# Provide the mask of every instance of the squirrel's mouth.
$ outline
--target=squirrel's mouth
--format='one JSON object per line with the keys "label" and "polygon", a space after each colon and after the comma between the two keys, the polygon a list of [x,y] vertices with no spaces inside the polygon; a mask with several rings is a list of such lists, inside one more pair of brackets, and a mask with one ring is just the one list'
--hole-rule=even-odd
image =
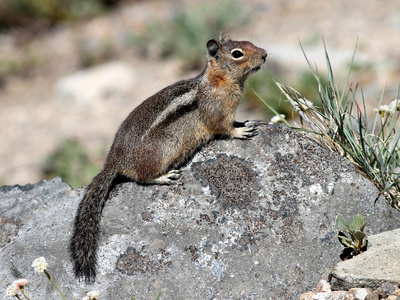
{"label": "squirrel's mouth", "polygon": [[261,66],[265,63],[266,59],[266,55],[264,58],[263,56],[263,60],[262,63],[261,63],[257,66],[251,69],[250,72],[250,73],[254,73],[261,69]]}
{"label": "squirrel's mouth", "polygon": [[256,72],[261,69],[261,65],[259,65],[251,69],[249,69],[251,70],[247,73],[252,74]]}

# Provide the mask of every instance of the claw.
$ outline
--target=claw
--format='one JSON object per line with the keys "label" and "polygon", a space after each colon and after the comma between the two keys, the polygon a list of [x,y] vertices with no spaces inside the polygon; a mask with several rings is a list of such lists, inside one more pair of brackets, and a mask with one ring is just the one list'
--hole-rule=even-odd
{"label": "claw", "polygon": [[232,135],[234,138],[243,139],[248,139],[258,134],[257,129],[254,125],[253,127],[245,127],[235,128],[235,129]]}
{"label": "claw", "polygon": [[254,127],[258,126],[261,122],[260,120],[248,120],[244,122],[244,126],[247,127]]}

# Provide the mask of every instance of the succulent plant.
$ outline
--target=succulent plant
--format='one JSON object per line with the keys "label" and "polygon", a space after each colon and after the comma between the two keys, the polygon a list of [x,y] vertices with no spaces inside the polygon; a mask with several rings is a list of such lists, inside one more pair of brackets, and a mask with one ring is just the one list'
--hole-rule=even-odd
{"label": "succulent plant", "polygon": [[[338,235],[339,240],[341,244],[345,247],[341,256],[340,257],[344,260],[350,258],[363,252],[367,250],[368,239],[364,231],[367,222],[364,219],[362,215],[358,214],[357,216],[352,219],[349,224],[341,215],[336,218],[336,224],[340,231]],[[345,234],[346,232],[350,237]]]}

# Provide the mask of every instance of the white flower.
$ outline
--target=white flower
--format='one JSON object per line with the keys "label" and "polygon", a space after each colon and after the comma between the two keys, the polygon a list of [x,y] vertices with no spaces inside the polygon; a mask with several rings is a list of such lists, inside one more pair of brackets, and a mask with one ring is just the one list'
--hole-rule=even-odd
{"label": "white flower", "polygon": [[281,114],[279,116],[277,115],[271,118],[271,121],[269,123],[270,125],[275,124],[282,122],[283,122],[283,119],[285,119],[285,115]]}
{"label": "white flower", "polygon": [[6,292],[6,296],[8,297],[12,297],[16,296],[20,288],[19,287],[17,284],[14,283],[12,284],[7,288]]}
{"label": "white flower", "polygon": [[20,287],[23,287],[27,285],[28,283],[29,282],[25,279],[19,279],[13,282],[13,284],[15,284]]}
{"label": "white flower", "polygon": [[90,300],[94,300],[98,299],[98,298],[100,294],[100,292],[96,291],[90,291],[92,292],[88,292],[87,295],[88,299]]}
{"label": "white flower", "polygon": [[398,110],[399,110],[400,99],[395,99],[388,105],[380,105],[377,109],[376,107],[373,111],[378,113],[382,115],[386,114],[385,113],[389,114],[393,114]]}
{"label": "white flower", "polygon": [[394,99],[389,105],[389,107],[390,113],[394,113],[397,110],[399,110],[400,99]]}
{"label": "white flower", "polygon": [[40,272],[38,273],[45,272],[43,271],[47,268],[48,264],[43,256],[39,258],[35,259],[32,264],[32,266],[36,272]]}
{"label": "white flower", "polygon": [[383,113],[385,113],[389,111],[389,106],[387,105],[380,105],[379,107],[374,109],[374,112]]}

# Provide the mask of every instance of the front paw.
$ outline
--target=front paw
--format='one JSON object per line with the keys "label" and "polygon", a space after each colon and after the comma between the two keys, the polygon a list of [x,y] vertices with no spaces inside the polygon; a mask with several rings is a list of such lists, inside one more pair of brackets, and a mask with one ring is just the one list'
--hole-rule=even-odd
{"label": "front paw", "polygon": [[234,129],[231,135],[232,135],[233,138],[242,139],[248,139],[258,134],[257,129],[258,124],[259,126],[260,121],[254,120],[250,121],[246,121],[243,123],[243,127],[239,127],[235,128]]}

